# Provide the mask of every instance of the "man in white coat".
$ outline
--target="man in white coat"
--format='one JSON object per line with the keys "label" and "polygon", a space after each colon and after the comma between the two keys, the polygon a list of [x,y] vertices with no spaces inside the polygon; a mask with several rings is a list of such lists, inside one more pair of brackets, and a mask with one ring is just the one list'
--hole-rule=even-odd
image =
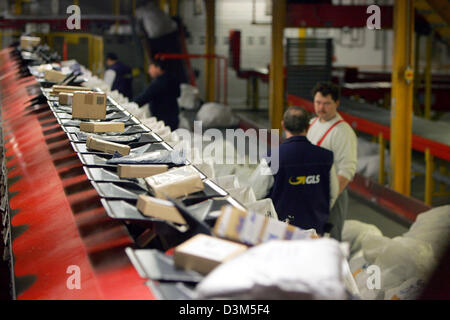
{"label": "man in white coat", "polygon": [[313,88],[314,106],[315,112],[317,117],[311,120],[310,126],[307,135],[308,140],[315,144],[333,152],[334,156],[334,164],[337,172],[339,184],[339,195],[331,211],[329,221],[333,226],[330,232],[330,236],[340,241],[341,239],[342,227],[347,215],[348,205],[348,194],[346,188],[349,182],[352,180],[356,170],[357,160],[357,139],[355,133],[349,124],[343,120],[337,111],[340,97],[339,87],[331,83],[319,83]]}

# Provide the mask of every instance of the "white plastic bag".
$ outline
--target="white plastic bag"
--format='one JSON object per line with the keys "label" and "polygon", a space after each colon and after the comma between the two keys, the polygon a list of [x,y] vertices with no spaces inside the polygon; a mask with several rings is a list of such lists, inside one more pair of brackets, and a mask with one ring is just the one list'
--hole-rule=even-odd
{"label": "white plastic bag", "polygon": [[156,134],[162,137],[163,136],[170,136],[171,130],[169,126],[166,126],[158,128],[154,130],[153,130]]}
{"label": "white plastic bag", "polygon": [[260,163],[257,167],[252,173],[248,181],[248,185],[252,187],[255,193],[256,200],[264,199],[263,198],[267,197],[274,182],[273,174],[268,174],[270,170],[265,159],[262,159]]}
{"label": "white plastic bag", "polygon": [[278,216],[273,204],[272,199],[268,198],[266,198],[254,202],[252,203],[247,203],[246,206],[248,210],[251,210],[255,212],[278,220]]}
{"label": "white plastic bag", "polygon": [[355,220],[346,220],[343,226],[342,237],[342,241],[349,243],[350,247],[350,256],[352,256],[357,252],[361,250],[362,246],[362,241],[366,235],[382,236],[382,233],[376,226]]}
{"label": "white plastic bag", "polygon": [[419,278],[415,277],[403,282],[400,286],[386,290],[384,298],[386,300],[414,300],[418,298],[422,292],[426,285],[425,281]]}
{"label": "white plastic bag", "polygon": [[163,11],[153,2],[149,2],[144,6],[136,9],[136,17],[138,21],[142,21],[143,25],[148,37],[152,39],[161,37],[172,32],[176,31],[177,26],[175,22]]}
{"label": "white plastic bag", "polygon": [[429,243],[432,246],[436,259],[439,259],[449,242],[450,236],[450,205],[437,207],[423,213],[419,214],[415,222],[411,226],[408,232],[407,231],[402,237],[411,238]]}
{"label": "white plastic bag", "polygon": [[195,168],[196,167],[209,178],[214,178],[215,176],[214,167],[213,163],[211,159],[203,159],[203,160],[201,163],[195,164]]}
{"label": "white plastic bag", "polygon": [[140,121],[146,126],[149,128],[150,128],[156,124],[157,122],[157,121],[156,117],[151,117],[143,119]]}
{"label": "white plastic bag", "polygon": [[235,175],[228,175],[224,176],[215,177],[213,180],[213,182],[214,182],[227,191],[230,189],[234,189],[239,188],[241,187],[237,178]]}
{"label": "white plastic bag", "polygon": [[239,188],[231,189],[228,190],[229,194],[235,199],[245,205],[249,203],[253,203],[257,200],[256,199],[253,189],[251,187],[247,186],[248,187],[243,187]]}
{"label": "white plastic bag", "polygon": [[234,116],[230,107],[225,105],[213,102],[209,102],[202,105],[196,116],[196,120],[202,121],[203,128],[219,128],[236,126],[238,124],[238,120]]}
{"label": "white plastic bag", "polygon": [[191,109],[191,110],[196,108],[199,100],[199,89],[191,85],[184,83],[180,85],[180,93],[181,91],[180,97],[176,100],[178,100],[178,105],[187,109]]}
{"label": "white plastic bag", "polygon": [[274,240],[254,247],[217,267],[199,283],[196,289],[197,298],[202,299],[229,297],[237,299],[347,299],[345,285],[342,278],[342,268],[345,258],[336,239],[322,239],[310,240],[294,240],[286,241]]}

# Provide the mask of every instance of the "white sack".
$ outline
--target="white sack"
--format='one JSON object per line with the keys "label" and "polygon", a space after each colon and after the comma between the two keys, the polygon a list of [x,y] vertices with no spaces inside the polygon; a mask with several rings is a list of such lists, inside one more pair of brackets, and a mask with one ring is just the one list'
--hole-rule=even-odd
{"label": "white sack", "polygon": [[240,255],[220,265],[204,278],[195,289],[198,299],[204,299],[224,297],[231,297],[237,299],[347,299],[345,285],[342,278],[343,273],[342,266],[345,261],[345,257],[337,241],[333,239],[323,239],[312,240],[298,240],[284,241],[274,240],[254,247]]}

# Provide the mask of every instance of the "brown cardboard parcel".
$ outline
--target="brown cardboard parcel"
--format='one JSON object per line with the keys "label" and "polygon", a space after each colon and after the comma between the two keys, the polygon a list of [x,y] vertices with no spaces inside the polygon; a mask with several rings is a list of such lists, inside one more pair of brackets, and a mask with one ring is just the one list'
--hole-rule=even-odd
{"label": "brown cardboard parcel", "polygon": [[55,85],[53,85],[51,91],[50,90],[50,95],[59,95],[59,93],[64,92],[68,93],[72,93],[76,91],[91,91],[91,89],[90,88],[74,86]]}
{"label": "brown cardboard parcel", "polygon": [[104,120],[106,116],[106,100],[107,98],[105,93],[91,92],[83,92],[75,91],[73,97],[72,114],[72,118],[91,119]]}
{"label": "brown cardboard parcel", "polygon": [[80,125],[80,131],[93,133],[104,132],[123,132],[125,127],[124,123],[122,122],[81,122]]}
{"label": "brown cardboard parcel", "polygon": [[141,194],[138,199],[137,205],[136,206],[141,213],[147,216],[181,224],[185,224],[187,223],[175,207],[170,201],[160,199],[148,196]]}
{"label": "brown cardboard parcel", "polygon": [[222,263],[242,253],[247,250],[247,246],[230,241],[202,234],[198,234],[176,247],[174,251],[174,262],[176,267],[189,270],[194,270],[205,275]]}
{"label": "brown cardboard parcel", "polygon": [[63,73],[59,71],[53,70],[46,70],[44,74],[44,78],[46,81],[55,82],[59,83],[59,82],[63,81],[66,77],[67,76]]}
{"label": "brown cardboard parcel", "polygon": [[145,178],[145,180],[150,189],[153,190],[155,197],[163,199],[166,199],[166,195],[170,197],[175,198],[203,190],[204,186],[200,176],[191,166],[184,166],[178,168],[172,169],[166,172]]}
{"label": "brown cardboard parcel", "polygon": [[22,36],[21,35],[20,42],[20,46],[22,49],[31,50],[36,46],[38,46],[39,45],[41,40],[40,37]]}
{"label": "brown cardboard parcel", "polygon": [[124,178],[143,178],[152,176],[161,173],[168,171],[168,166],[164,164],[148,165],[134,165],[118,164],[118,173],[119,177]]}
{"label": "brown cardboard parcel", "polygon": [[268,217],[251,211],[243,211],[231,206],[222,206],[221,213],[214,226],[213,233],[217,236],[244,243],[250,245],[255,245],[275,239],[284,240],[299,239],[316,238],[317,236],[314,229],[304,230],[273,218]]}
{"label": "brown cardboard parcel", "polygon": [[58,101],[60,105],[71,105],[73,101],[73,95],[72,93],[60,92],[58,96],[59,100]]}
{"label": "brown cardboard parcel", "polygon": [[125,145],[117,143],[106,141],[104,140],[91,137],[88,137],[86,143],[87,148],[92,150],[101,151],[107,153],[113,154],[117,152],[124,156],[129,154],[130,152],[130,146]]}

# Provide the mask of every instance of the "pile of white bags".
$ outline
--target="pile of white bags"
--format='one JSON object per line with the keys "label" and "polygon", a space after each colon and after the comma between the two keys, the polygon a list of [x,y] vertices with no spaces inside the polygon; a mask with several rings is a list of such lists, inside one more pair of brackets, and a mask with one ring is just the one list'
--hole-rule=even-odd
{"label": "pile of white bags", "polygon": [[238,119],[234,116],[230,107],[219,103],[213,102],[208,102],[203,104],[197,114],[196,117],[197,120],[202,121],[203,128],[215,128],[232,127],[238,125]]}
{"label": "pile of white bags", "polygon": [[343,278],[343,265],[345,261],[345,255],[335,239],[325,239],[284,241],[276,240],[270,241],[252,248],[240,255],[220,265],[204,278],[196,288],[197,298],[204,299],[230,297],[234,299],[348,299]]}
{"label": "pile of white bags", "polygon": [[409,238],[423,241],[431,245],[432,248],[437,259],[440,259],[441,256],[446,247],[450,242],[450,205],[447,205],[434,208],[419,215],[416,220],[410,228],[403,236]]}
{"label": "pile of white bags", "polygon": [[190,110],[195,109],[199,106],[200,101],[198,88],[195,87],[191,85],[184,83],[180,85],[180,92],[181,92],[180,96],[177,100],[179,106]]}
{"label": "pile of white bags", "polygon": [[266,216],[271,218],[278,219],[278,216],[271,198],[266,198],[264,199],[258,200],[254,202],[246,204],[247,209]]}
{"label": "pile of white bags", "polygon": [[[362,138],[358,138],[357,149],[357,167],[356,172],[366,177],[374,179],[378,179],[379,165],[379,145],[376,143],[370,142]],[[385,173],[389,168],[389,152],[386,148],[385,153]]]}
{"label": "pile of white bags", "polygon": [[350,258],[356,253],[361,250],[362,246],[362,240],[368,235],[382,236],[382,233],[376,226],[355,220],[346,220],[343,227],[342,236],[342,241],[349,243],[350,249]]}
{"label": "pile of white bags", "polygon": [[[349,264],[363,299],[413,299],[417,297],[425,286],[428,279],[434,270],[450,239],[450,204],[432,209],[419,215],[408,231],[401,236],[393,238],[384,237],[377,227],[351,220],[345,221],[342,240],[350,243],[352,253]],[[370,284],[374,278],[373,266],[380,269],[380,288],[373,288]]]}

